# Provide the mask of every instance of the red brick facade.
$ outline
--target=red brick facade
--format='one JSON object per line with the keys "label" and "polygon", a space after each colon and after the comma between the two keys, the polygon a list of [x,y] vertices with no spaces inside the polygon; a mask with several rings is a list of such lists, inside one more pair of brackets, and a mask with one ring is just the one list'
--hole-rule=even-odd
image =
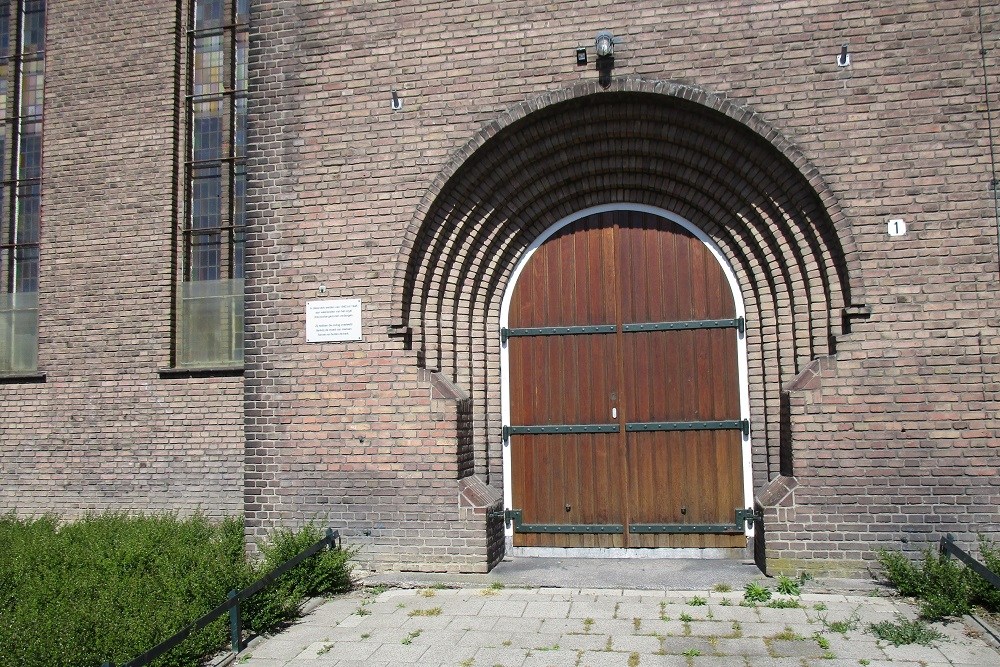
{"label": "red brick facade", "polygon": [[[0,503],[21,512],[77,513],[94,507],[244,512],[254,536],[273,526],[316,520],[339,527],[373,564],[423,569],[483,570],[502,553],[502,460],[499,310],[508,277],[522,251],[550,224],[590,206],[631,202],[673,211],[703,229],[723,251],[737,276],[747,308],[753,490],[765,518],[767,558],[774,569],[802,567],[801,558],[853,569],[877,547],[919,548],[943,532],[996,534],[1000,519],[1000,449],[996,442],[1000,340],[992,309],[1000,283],[993,157],[1000,131],[996,1],[792,3],[400,2],[362,4],[251,0],[249,171],[244,378],[169,374],[180,202],[178,143],[183,134],[184,9],[129,2],[110,22],[98,19],[101,3],[51,3],[48,22],[39,357],[45,381],[0,383]],[[344,343],[306,343],[305,302],[338,298],[362,299],[363,340]],[[605,27],[620,37],[609,81],[599,83],[592,41]],[[890,238],[888,220],[905,219],[908,233]],[[588,65],[576,65],[576,48],[588,47]],[[845,43],[851,63],[837,63]]]}

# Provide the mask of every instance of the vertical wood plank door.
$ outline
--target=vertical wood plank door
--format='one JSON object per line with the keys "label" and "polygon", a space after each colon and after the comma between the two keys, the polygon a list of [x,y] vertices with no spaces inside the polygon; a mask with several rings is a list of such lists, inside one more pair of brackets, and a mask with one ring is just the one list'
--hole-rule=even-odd
{"label": "vertical wood plank door", "polygon": [[518,277],[508,312],[507,340],[509,367],[511,474],[513,508],[521,512],[521,528],[515,527],[514,546],[589,547],[730,547],[744,545],[742,531],[707,533],[697,527],[734,523],[734,509],[743,506],[742,449],[740,414],[736,310],[729,284],[719,263],[705,244],[678,224],[646,212],[614,211],[588,216],[561,229],[537,248]]}

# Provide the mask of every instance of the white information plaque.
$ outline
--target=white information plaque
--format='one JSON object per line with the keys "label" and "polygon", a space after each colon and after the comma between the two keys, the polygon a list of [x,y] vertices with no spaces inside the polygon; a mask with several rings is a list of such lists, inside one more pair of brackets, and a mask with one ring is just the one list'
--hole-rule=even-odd
{"label": "white information plaque", "polygon": [[306,334],[307,342],[323,342],[356,341],[362,339],[361,326],[361,299],[341,299],[335,300],[307,301],[306,306]]}

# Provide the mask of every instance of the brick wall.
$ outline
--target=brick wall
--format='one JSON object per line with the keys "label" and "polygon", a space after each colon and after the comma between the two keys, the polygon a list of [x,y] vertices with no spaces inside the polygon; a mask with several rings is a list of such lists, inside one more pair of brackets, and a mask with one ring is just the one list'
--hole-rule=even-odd
{"label": "brick wall", "polygon": [[[749,335],[756,492],[782,476],[782,451],[798,482],[785,521],[770,527],[772,558],[868,559],[873,546],[898,544],[947,504],[957,530],[996,530],[997,503],[993,376],[995,323],[986,313],[997,286],[997,261],[976,2],[651,3],[509,2],[345,4],[257,1],[251,55],[251,234],[248,282],[248,516],[255,527],[293,518],[327,518],[370,540],[372,553],[419,562],[449,539],[451,552],[463,553],[463,532],[453,529],[459,440],[453,415],[434,411],[431,384],[416,368],[440,370],[472,400],[474,477],[498,490],[502,485],[497,324],[499,299],[520,242],[572,210],[610,201],[658,202],[698,222],[723,246],[742,279],[748,306],[758,317]],[[364,305],[364,341],[344,344],[305,344],[303,330],[307,299],[360,297]],[[679,108],[677,98],[693,99],[724,133],[679,142],[687,155],[648,145],[662,128],[627,114]],[[610,87],[598,87],[592,42],[602,27],[621,37]],[[833,355],[820,389],[791,392],[783,441],[781,393],[815,358]],[[892,473],[900,493],[886,496],[887,454],[906,451],[907,473]],[[911,233],[895,241],[885,234],[888,217],[907,218]],[[590,46],[590,66],[576,67],[575,47]],[[843,307],[862,316],[870,306],[871,317],[842,324]],[[853,63],[840,68],[835,59],[847,42]],[[398,112],[389,106],[393,89],[404,103]],[[712,172],[720,164],[732,175],[728,180]],[[593,151],[611,156],[601,168]],[[753,144],[754,132],[773,146]],[[733,202],[762,204],[752,211]]]}
{"label": "brick wall", "polygon": [[45,373],[45,382],[3,381],[0,388],[0,509],[29,514],[50,512],[67,517],[104,509],[201,511],[213,516],[241,512],[242,454],[242,377],[161,377],[158,370],[170,366],[176,159],[179,27],[176,8],[157,2],[114,3],[91,1],[48,5],[44,131],[41,260],[39,298],[39,370]]}
{"label": "brick wall", "polygon": [[[120,4],[89,2],[51,4],[48,25],[40,321],[41,383],[0,383],[0,503],[27,512],[120,508],[245,511],[254,538],[272,526],[316,520],[341,528],[369,566],[481,571],[501,554],[496,510],[503,482],[497,328],[500,298],[519,249],[557,218],[587,206],[627,200],[669,208],[700,225],[722,247],[739,277],[748,309],[754,488],[768,519],[768,557],[780,568],[813,556],[857,565],[877,546],[919,547],[939,531],[996,533],[1000,492],[996,438],[998,333],[992,311],[999,280],[988,114],[998,132],[997,3],[985,3],[986,100],[978,2],[549,2],[348,3],[252,0],[246,352],[246,377],[161,377],[169,362],[174,248],[179,50],[184,18],[151,1]],[[305,302],[348,297],[363,300],[363,341],[345,343],[305,343]],[[621,37],[608,87],[599,86],[592,39],[604,27]],[[911,231],[895,240],[885,233],[888,218],[904,218]],[[577,67],[574,49],[589,46],[590,65]],[[849,68],[835,62],[845,42],[852,58]],[[404,106],[391,110],[392,89]]]}

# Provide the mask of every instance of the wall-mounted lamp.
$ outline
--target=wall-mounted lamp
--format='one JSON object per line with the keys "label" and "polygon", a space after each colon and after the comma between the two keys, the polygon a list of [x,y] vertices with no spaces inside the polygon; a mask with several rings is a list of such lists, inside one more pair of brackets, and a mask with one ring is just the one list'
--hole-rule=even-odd
{"label": "wall-mounted lamp", "polygon": [[394,88],[391,92],[391,107],[393,111],[397,111],[401,110],[403,105],[402,101],[399,97],[396,90]]}
{"label": "wall-mounted lamp", "polygon": [[595,43],[595,47],[598,58],[614,57],[614,46],[616,41],[612,33],[607,30],[603,30],[597,33]]}
{"label": "wall-mounted lamp", "polygon": [[851,62],[849,51],[849,44],[844,44],[839,55],[838,54],[837,62],[838,66],[843,67],[849,66]]}
{"label": "wall-mounted lamp", "polygon": [[598,83],[604,88],[608,88],[611,84],[611,74],[614,67],[614,49],[616,44],[620,43],[620,40],[615,38],[610,30],[602,30],[597,33],[595,40],[595,48],[597,57]]}

